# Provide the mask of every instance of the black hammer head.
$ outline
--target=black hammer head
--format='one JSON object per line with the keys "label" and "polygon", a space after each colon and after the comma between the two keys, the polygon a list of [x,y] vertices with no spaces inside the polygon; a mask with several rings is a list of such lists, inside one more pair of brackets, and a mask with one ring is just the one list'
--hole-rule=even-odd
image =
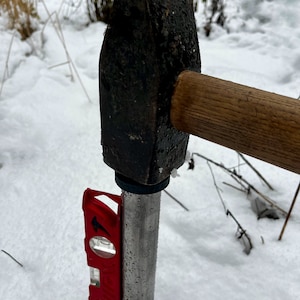
{"label": "black hammer head", "polygon": [[100,99],[103,153],[104,161],[115,170],[119,178],[124,178],[145,186],[157,185],[169,178],[171,171],[183,165],[188,139],[188,135],[175,129],[170,122],[170,103],[175,81],[179,73],[185,69],[194,70],[200,72],[200,56],[193,9],[191,0],[114,0],[113,17],[105,35],[100,58]]}

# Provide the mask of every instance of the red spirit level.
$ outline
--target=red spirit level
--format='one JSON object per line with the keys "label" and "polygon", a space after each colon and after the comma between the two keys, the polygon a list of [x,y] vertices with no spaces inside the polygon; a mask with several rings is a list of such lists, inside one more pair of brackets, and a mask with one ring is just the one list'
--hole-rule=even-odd
{"label": "red spirit level", "polygon": [[91,280],[89,288],[90,293],[89,300],[121,300],[121,205],[122,201],[120,196],[110,194],[103,192],[88,189],[84,192],[83,199],[83,208],[85,220],[85,250],[87,254],[87,261],[90,268],[90,278]]}

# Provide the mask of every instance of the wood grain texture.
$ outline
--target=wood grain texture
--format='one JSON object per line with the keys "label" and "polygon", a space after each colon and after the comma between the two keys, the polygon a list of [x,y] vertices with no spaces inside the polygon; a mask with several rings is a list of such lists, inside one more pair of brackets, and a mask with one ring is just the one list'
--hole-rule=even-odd
{"label": "wood grain texture", "polygon": [[200,137],[273,164],[299,174],[300,170],[300,101],[295,99],[275,94],[190,71],[183,71],[178,78],[172,99],[171,112],[171,121],[174,127],[180,130]]}

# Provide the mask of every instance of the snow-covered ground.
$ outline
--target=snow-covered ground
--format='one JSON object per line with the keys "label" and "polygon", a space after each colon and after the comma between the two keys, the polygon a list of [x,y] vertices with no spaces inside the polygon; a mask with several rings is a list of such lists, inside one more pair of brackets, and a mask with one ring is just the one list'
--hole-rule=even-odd
{"label": "snow-covered ground", "polygon": [[[65,4],[61,7],[60,16],[66,47],[91,100],[87,98],[77,76],[71,81],[68,65],[54,66],[67,61],[66,52],[51,22],[33,35],[34,52],[29,44],[14,38],[8,62],[7,57],[12,34],[4,29],[5,19],[0,16],[0,77],[4,74],[6,63],[9,68],[2,87],[0,98],[0,248],[10,253],[24,265],[23,269],[4,253],[0,251],[0,300],[88,299],[89,274],[83,245],[84,229],[81,197],[86,187],[119,194],[120,190],[114,182],[113,171],[103,163],[101,155],[98,95],[98,61],[105,25],[100,23],[84,26],[86,18],[82,7],[71,14],[71,8]],[[186,211],[163,192],[162,199],[156,283],[156,300],[213,299],[300,299],[300,203],[296,204],[282,241],[277,241],[284,220],[257,219],[245,194],[221,183],[236,183],[218,167],[211,165],[216,182],[220,189],[226,206],[234,215],[250,236],[254,247],[248,256],[243,251],[243,245],[235,237],[236,225],[232,218],[226,216],[216,190],[211,172],[205,160],[195,156],[195,170],[188,170],[188,160],[178,171],[178,176],[172,179],[167,191],[181,201],[190,211]],[[199,39],[204,73],[296,98],[300,95],[300,2],[296,0],[267,1],[236,0],[227,5],[228,21],[226,29],[216,28],[208,39],[200,30]],[[254,159],[248,158],[276,189],[271,192],[248,166],[240,166],[240,173],[259,190],[277,202],[279,206],[288,210],[299,181],[300,176]],[[240,163],[236,152],[191,136],[188,150],[190,154],[196,152],[231,167]],[[61,0],[48,0],[47,4],[50,12],[60,9]],[[202,6],[196,14],[197,26],[201,27],[203,17]],[[39,8],[42,23],[48,17],[40,2]],[[63,20],[63,14],[68,15],[70,20]]]}

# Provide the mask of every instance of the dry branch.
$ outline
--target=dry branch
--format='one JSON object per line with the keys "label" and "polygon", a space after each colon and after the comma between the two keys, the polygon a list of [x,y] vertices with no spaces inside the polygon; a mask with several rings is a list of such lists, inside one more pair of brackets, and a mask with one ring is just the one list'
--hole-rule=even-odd
{"label": "dry branch", "polygon": [[244,155],[239,152],[237,152],[238,154],[244,161],[257,175],[269,188],[269,189],[274,190],[274,189],[270,184],[262,175],[250,162],[246,159]]}
{"label": "dry branch", "polygon": [[232,217],[233,221],[234,220],[238,227],[237,230],[237,238],[242,241],[243,244],[245,248],[244,247],[244,251],[246,254],[250,254],[250,252],[253,247],[252,242],[249,236],[246,231],[237,220],[231,212],[232,211],[227,210],[226,214]]}
{"label": "dry branch", "polygon": [[23,265],[16,259],[10,254],[6,251],[2,249],[1,251],[11,258],[13,260],[20,266],[23,267]]}
{"label": "dry branch", "polygon": [[185,210],[188,211],[190,210],[181,202],[175,197],[171,194],[165,190],[164,191],[165,193],[178,204]]}
{"label": "dry branch", "polygon": [[251,240],[249,236],[246,232],[246,231],[237,220],[235,217],[227,207],[226,208],[225,202],[220,192],[221,189],[218,186],[216,182],[214,174],[209,161],[207,161],[207,163],[211,172],[212,177],[214,182],[215,187],[217,191],[219,198],[220,199],[224,209],[226,215],[231,217],[235,222],[237,225],[237,232],[236,236],[238,240],[242,241],[242,242],[244,246],[244,252],[248,255],[250,254],[251,250],[253,247]]}
{"label": "dry branch", "polygon": [[216,182],[215,177],[209,162],[207,162],[209,168],[214,182],[214,185],[217,191],[219,197],[223,206],[225,213],[227,212],[227,209],[224,201],[220,191],[221,190],[218,186]]}
{"label": "dry branch", "polygon": [[228,186],[234,189],[242,192],[247,193],[247,190],[240,188],[237,187],[233,185],[226,182],[222,182],[223,184]]}
{"label": "dry branch", "polygon": [[0,98],[2,93],[2,92],[5,80],[5,79],[9,77],[8,63],[9,61],[10,56],[13,43],[14,38],[16,34],[16,31],[14,31],[10,41],[10,43],[5,64],[5,66],[1,82],[0,93]]}
{"label": "dry branch", "polygon": [[285,222],[281,231],[280,235],[278,239],[279,241],[281,240],[285,230],[286,226],[288,222],[294,206],[300,189],[300,181],[297,188],[292,202],[288,213],[286,217]]}
{"label": "dry branch", "polygon": [[268,197],[262,193],[251,184],[234,170],[231,170],[223,165],[223,164],[218,163],[198,153],[192,153],[192,156],[195,155],[206,160],[206,161],[210,162],[219,167],[232,176],[236,181],[245,183],[248,187],[249,189],[253,191],[258,195],[272,207],[277,209],[279,211],[286,216],[287,214],[287,212],[280,207],[272,200]]}

